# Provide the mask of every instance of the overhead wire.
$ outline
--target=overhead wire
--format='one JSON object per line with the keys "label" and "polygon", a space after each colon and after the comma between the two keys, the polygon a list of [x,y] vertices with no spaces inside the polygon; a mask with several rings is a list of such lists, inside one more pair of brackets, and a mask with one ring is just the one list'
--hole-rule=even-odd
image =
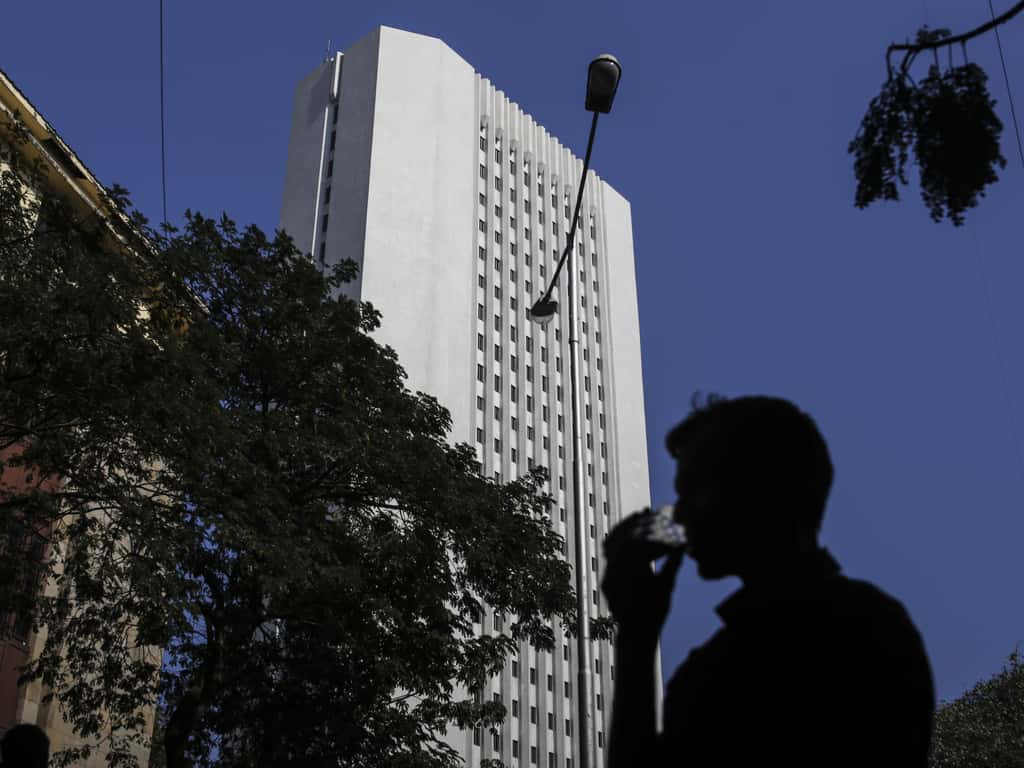
{"label": "overhead wire", "polygon": [[967,226],[973,241],[979,272],[981,278],[987,313],[994,342],[994,346],[1002,380],[1004,396],[1010,416],[1010,422],[1014,445],[1018,458],[1018,469],[1024,484],[1024,453],[1021,448],[1021,442],[1019,438],[1020,431],[1017,422],[1016,414],[1010,394],[1009,377],[996,326],[989,286],[984,267],[978,239],[973,227],[969,223]]}
{"label": "overhead wire", "polygon": [[159,29],[160,77],[160,130],[161,152],[161,176],[163,225],[167,226],[166,163],[165,158],[165,104],[164,81],[164,4],[163,0],[159,0]]}
{"label": "overhead wire", "polygon": [[[1015,411],[1010,393],[1009,376],[996,326],[988,281],[985,272],[979,242],[973,227],[968,226],[975,248],[975,252],[982,283],[987,312],[994,341],[994,345],[1002,379],[1003,390],[1011,420],[1014,446],[1018,459],[1017,466],[1024,483],[1024,454],[1021,447],[1020,432]],[[1021,141],[1021,135],[1015,109],[998,28],[996,25],[993,29],[995,34],[1007,92],[1019,153],[1024,167],[1024,148]],[[988,0],[991,17],[996,20],[992,0]],[[964,56],[966,60],[966,46],[964,46]]]}
{"label": "overhead wire", "polygon": [[[988,317],[1001,378],[1003,391],[1010,417],[1010,423],[1014,447],[1018,458],[1017,467],[1024,484],[1024,454],[1019,436],[1020,432],[1017,422],[1016,412],[1010,395],[1009,376],[1000,341],[994,315],[990,289],[985,270],[979,242],[973,227],[968,222],[967,226],[972,238]],[[1008,93],[1014,125],[1017,130],[1018,147],[1021,151],[1022,163],[1024,163],[1024,149],[1021,149],[1021,141],[1004,61],[1001,43],[999,43],[998,27],[994,27]],[[966,41],[961,40],[961,45],[965,66],[968,62]],[[991,14],[994,22],[995,18],[992,0],[988,0]],[[927,20],[927,0],[922,0]]]}
{"label": "overhead wire", "polygon": [[[1022,144],[1021,134],[1015,109],[1002,47],[998,26],[993,28],[995,35],[1006,86],[1008,99],[1013,123],[1022,165],[1024,168],[1024,144]],[[995,15],[992,0],[988,0],[988,3],[993,21],[995,20]]]}

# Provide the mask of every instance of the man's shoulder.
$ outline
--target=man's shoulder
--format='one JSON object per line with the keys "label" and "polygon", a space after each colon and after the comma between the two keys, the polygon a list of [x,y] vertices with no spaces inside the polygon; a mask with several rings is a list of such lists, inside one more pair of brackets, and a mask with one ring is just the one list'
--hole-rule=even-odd
{"label": "man's shoulder", "polygon": [[833,586],[829,608],[840,622],[852,641],[856,639],[874,646],[886,647],[893,650],[898,646],[918,648],[923,645],[920,633],[903,603],[895,597],[869,581],[840,576]]}
{"label": "man's shoulder", "polygon": [[684,660],[678,665],[668,682],[668,689],[677,687],[691,685],[698,681],[714,678],[719,674],[723,666],[729,664],[731,660],[730,645],[730,635],[724,627],[717,630],[713,635],[700,645],[691,648]]}
{"label": "man's shoulder", "polygon": [[863,579],[853,578],[840,574],[832,582],[830,598],[832,603],[844,606],[848,610],[858,613],[867,613],[880,618],[884,617],[897,622],[910,622],[909,614],[902,602],[873,583]]}

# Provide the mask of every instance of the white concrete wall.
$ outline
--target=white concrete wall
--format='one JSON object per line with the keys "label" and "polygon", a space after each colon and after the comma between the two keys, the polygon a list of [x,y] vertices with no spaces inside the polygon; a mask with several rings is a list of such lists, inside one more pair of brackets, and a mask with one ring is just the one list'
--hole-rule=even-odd
{"label": "white concrete wall", "polygon": [[383,27],[379,31],[380,40],[364,246],[363,297],[382,312],[382,325],[375,337],[397,349],[408,376],[408,387],[434,395],[453,415],[453,441],[470,442],[474,338],[472,333],[474,273],[474,154],[466,149],[475,141],[474,71],[438,39]]}
{"label": "white concrete wall", "polygon": [[633,251],[633,240],[630,204],[609,185],[603,185],[601,189],[606,257],[603,262],[607,287],[607,304],[612,317],[609,326],[609,344],[613,365],[605,372],[610,401],[608,410],[611,434],[609,447],[617,468],[615,485],[621,512],[625,515],[649,505],[650,495],[637,295]]}

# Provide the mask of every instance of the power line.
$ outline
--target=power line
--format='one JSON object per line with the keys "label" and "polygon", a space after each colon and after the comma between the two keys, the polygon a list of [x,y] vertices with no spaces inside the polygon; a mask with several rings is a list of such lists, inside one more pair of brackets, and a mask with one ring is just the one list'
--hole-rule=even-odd
{"label": "power line", "polygon": [[[1017,142],[1022,164],[1024,167],[1024,145],[1022,145],[1021,135],[1018,123],[1008,77],[998,26],[995,26],[994,30],[1006,86],[1008,99],[1012,118],[1014,125]],[[994,22],[995,16],[992,0],[988,0],[991,14]]]}
{"label": "power line", "polygon": [[1007,402],[1014,445],[1018,458],[1018,468],[1024,482],[1024,454],[1021,449],[1021,443],[1018,434],[1016,414],[1010,394],[1009,377],[996,326],[988,282],[985,272],[979,242],[972,226],[968,224],[968,229],[974,243],[979,271],[981,278],[986,307],[994,342],[995,350],[1003,385],[1003,391]]}
{"label": "power line", "polygon": [[166,167],[165,156],[165,109],[164,86],[164,2],[160,0],[159,5],[159,29],[160,39],[159,43],[160,57],[160,119],[161,141],[161,177],[163,222],[166,227],[167,221]]}

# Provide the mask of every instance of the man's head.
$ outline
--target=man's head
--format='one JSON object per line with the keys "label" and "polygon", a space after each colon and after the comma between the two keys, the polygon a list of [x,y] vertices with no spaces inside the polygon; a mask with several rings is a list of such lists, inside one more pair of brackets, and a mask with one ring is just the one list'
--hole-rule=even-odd
{"label": "man's head", "polygon": [[0,742],[0,752],[2,752],[2,768],[46,768],[49,756],[49,739],[41,728],[33,724],[19,724],[7,731]]}
{"label": "man's head", "polygon": [[785,553],[795,553],[815,547],[833,477],[833,468],[827,446],[813,419],[786,400],[761,395],[731,399],[710,395],[702,407],[694,395],[691,414],[668,434],[666,445],[677,462],[676,487],[678,498],[675,517],[686,529],[691,553],[704,579],[761,572],[785,561]]}

